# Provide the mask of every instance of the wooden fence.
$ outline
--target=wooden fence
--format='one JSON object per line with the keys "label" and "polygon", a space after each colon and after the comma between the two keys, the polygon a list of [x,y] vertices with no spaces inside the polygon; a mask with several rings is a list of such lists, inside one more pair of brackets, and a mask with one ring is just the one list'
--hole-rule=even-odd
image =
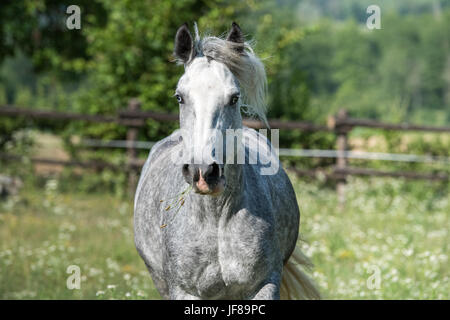
{"label": "wooden fence", "polygon": [[[336,163],[330,170],[317,169],[303,170],[296,168],[289,168],[299,175],[314,177],[318,175],[324,175],[337,181],[337,190],[339,199],[342,204],[345,199],[345,185],[347,176],[354,175],[365,176],[398,177],[410,179],[422,179],[448,181],[449,175],[443,172],[439,173],[426,173],[390,171],[383,171],[371,169],[349,167],[346,152],[349,148],[348,141],[348,136],[351,130],[356,127],[373,128],[387,130],[432,132],[439,133],[450,133],[450,127],[435,127],[407,124],[389,124],[371,120],[350,118],[345,110],[340,110],[337,115],[329,118],[326,125],[319,125],[307,122],[297,121],[286,121],[275,119],[269,119],[270,128],[289,130],[299,130],[307,132],[329,132],[336,135],[336,148],[337,152]],[[0,106],[0,117],[22,117],[32,119],[37,119],[75,121],[84,121],[98,123],[115,123],[127,127],[127,141],[129,145],[127,149],[127,170],[129,174],[129,184],[130,192],[134,190],[137,181],[138,171],[143,164],[138,158],[138,152],[134,146],[137,140],[139,129],[145,126],[146,119],[151,119],[162,122],[173,121],[178,121],[178,115],[148,111],[142,111],[140,102],[136,99],[131,99],[126,109],[121,110],[115,115],[93,115],[32,109],[6,105]],[[109,163],[91,163],[38,158],[31,158],[30,161],[51,164],[79,166],[86,168],[106,168],[124,170]],[[249,119],[244,119],[244,125],[256,129],[265,127],[260,121]],[[19,156],[0,154],[1,159],[17,159]]]}

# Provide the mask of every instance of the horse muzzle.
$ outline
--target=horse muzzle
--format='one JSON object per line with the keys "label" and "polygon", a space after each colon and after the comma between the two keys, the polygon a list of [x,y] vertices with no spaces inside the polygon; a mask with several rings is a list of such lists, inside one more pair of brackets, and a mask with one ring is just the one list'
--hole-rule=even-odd
{"label": "horse muzzle", "polygon": [[193,190],[197,193],[205,195],[218,195],[222,193],[225,189],[226,181],[224,174],[224,166],[218,164],[215,162],[209,165],[184,164],[182,168],[182,173],[187,183],[193,186]]}

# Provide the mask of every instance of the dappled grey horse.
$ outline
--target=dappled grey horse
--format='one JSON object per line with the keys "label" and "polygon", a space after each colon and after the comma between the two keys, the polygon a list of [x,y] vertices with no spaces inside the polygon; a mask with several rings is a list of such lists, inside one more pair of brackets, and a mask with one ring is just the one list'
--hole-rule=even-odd
{"label": "dappled grey horse", "polygon": [[[238,25],[234,23],[226,38],[210,37],[201,38],[195,25],[195,40],[185,23],[176,33],[174,55],[185,68],[185,73],[179,80],[175,95],[180,107],[180,129],[154,145],[143,168],[135,197],[135,244],[151,275],[154,283],[162,297],[172,299],[268,299],[291,298],[319,298],[319,294],[311,281],[300,268],[308,264],[306,257],[296,248],[299,226],[299,210],[293,188],[267,138],[256,131],[242,126],[241,109],[254,114],[267,124],[265,113],[266,76],[263,65],[244,38]],[[243,157],[239,157],[239,150],[243,150]]]}

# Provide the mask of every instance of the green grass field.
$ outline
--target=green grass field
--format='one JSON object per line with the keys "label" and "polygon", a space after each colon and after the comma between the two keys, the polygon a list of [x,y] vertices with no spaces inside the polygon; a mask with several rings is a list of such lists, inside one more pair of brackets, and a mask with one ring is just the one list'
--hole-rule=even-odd
{"label": "green grass field", "polygon": [[[450,299],[450,287],[448,262],[449,248],[450,204],[447,185],[424,182],[410,182],[397,179],[351,179],[347,187],[348,202],[344,210],[339,210],[334,190],[323,186],[318,182],[303,182],[293,178],[302,214],[301,231],[303,241],[298,243],[316,264],[312,274],[326,299]],[[159,295],[154,288],[150,277],[134,246],[133,239],[132,201],[126,201],[108,194],[59,193],[57,180],[48,180],[45,188],[39,189],[26,185],[19,196],[0,202],[0,299],[158,299]],[[66,271],[70,265],[78,265],[81,271],[81,289],[68,290],[66,284],[69,275]]]}

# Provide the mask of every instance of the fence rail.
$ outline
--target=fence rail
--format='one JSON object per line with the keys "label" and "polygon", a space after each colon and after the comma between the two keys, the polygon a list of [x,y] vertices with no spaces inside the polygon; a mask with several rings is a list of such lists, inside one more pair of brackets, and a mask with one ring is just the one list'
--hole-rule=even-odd
{"label": "fence rail", "polygon": [[355,176],[364,176],[387,177],[393,177],[409,179],[416,179],[438,181],[448,181],[450,176],[442,172],[432,173],[423,173],[404,171],[386,171],[364,168],[347,167],[343,169],[338,168],[335,166],[331,168],[301,169],[292,166],[288,168],[297,175],[315,178],[322,176],[328,179],[338,180],[344,179],[348,176],[352,175]]}
{"label": "fence rail", "polygon": [[[0,153],[0,159],[10,161],[29,162],[33,163],[53,165],[60,166],[71,166],[83,168],[88,169],[95,169],[99,170],[108,169],[119,170],[123,170],[123,167],[117,165],[102,161],[95,161],[88,162],[69,160],[63,160],[47,158],[37,157],[30,157],[30,158],[18,155],[7,154],[5,153]],[[133,166],[137,167],[139,165],[135,163]]]}
{"label": "fence rail", "polygon": [[[298,157],[321,158],[337,158],[342,156],[348,159],[373,160],[400,162],[432,163],[450,164],[450,157],[421,155],[413,154],[384,153],[378,152],[352,151],[345,151],[343,154],[333,149],[328,150],[324,149],[300,149],[278,148],[276,151],[280,157]],[[93,139],[83,139],[77,143],[77,147],[100,148],[139,149],[146,150],[150,150],[156,142],[148,141],[109,140]]]}
{"label": "fence rail", "polygon": [[399,124],[392,124],[384,123],[368,119],[358,119],[343,117],[331,117],[328,121],[328,128],[347,127],[351,128],[356,127],[360,127],[375,128],[387,130],[412,131],[435,132],[446,133],[450,133],[450,127],[436,127],[420,125],[409,124],[405,123]]}
{"label": "fence rail", "polygon": [[[179,114],[162,113],[149,111],[139,111],[139,109],[133,110],[130,108],[126,110],[121,110],[116,116],[100,115],[94,115],[65,112],[46,110],[39,110],[7,105],[2,105],[0,108],[0,116],[17,117],[24,117],[34,119],[47,119],[62,120],[83,121],[99,123],[115,123],[121,125],[133,127],[141,127],[145,126],[145,120],[150,119],[163,122],[178,121]],[[271,128],[284,129],[298,129],[304,131],[333,131],[325,125],[317,125],[309,122],[293,121],[286,121],[275,119],[270,119],[269,124]],[[257,129],[265,127],[263,123],[257,120],[249,119],[244,119],[242,123],[248,127]],[[139,105],[135,101],[129,105]]]}
{"label": "fence rail", "polygon": [[[337,115],[329,118],[326,125],[321,125],[299,121],[287,121],[276,119],[269,119],[269,124],[272,129],[300,130],[306,132],[329,132],[336,135],[336,150],[314,150],[320,153],[333,151],[333,155],[336,159],[336,165],[329,170],[321,169],[301,170],[297,168],[289,168],[298,175],[314,177],[321,174],[337,180],[337,192],[341,203],[345,202],[345,185],[347,176],[354,175],[363,176],[400,177],[410,179],[421,179],[445,181],[449,179],[449,175],[443,172],[435,173],[402,172],[396,171],[382,171],[371,169],[349,167],[348,160],[353,157],[359,158],[348,149],[348,136],[351,130],[356,127],[362,127],[385,130],[412,131],[442,133],[450,133],[450,127],[437,127],[409,124],[394,124],[384,123],[367,119],[357,119],[349,117],[345,110],[340,110]],[[5,105],[0,105],[0,117],[20,117],[32,119],[60,120],[71,121],[84,121],[98,123],[115,123],[127,127],[127,139],[123,145],[127,150],[127,165],[125,169],[129,172],[129,184],[131,193],[137,181],[137,171],[144,162],[137,157],[137,151],[140,147],[137,140],[139,129],[144,126],[147,119],[163,122],[178,121],[178,114],[164,113],[149,111],[141,111],[141,103],[136,99],[131,99],[126,109],[121,110],[115,115],[95,115],[34,109]],[[104,168],[123,169],[109,163],[68,161],[33,157],[30,161],[50,164],[75,166],[100,169]],[[252,119],[243,119],[244,125],[255,129],[264,128],[263,122]],[[434,157],[413,155],[399,155],[406,159],[418,158],[432,161]],[[19,160],[19,156],[0,154],[0,159]],[[96,147],[112,147],[106,141],[104,145],[96,145]],[[446,163],[450,158],[445,158]]]}

